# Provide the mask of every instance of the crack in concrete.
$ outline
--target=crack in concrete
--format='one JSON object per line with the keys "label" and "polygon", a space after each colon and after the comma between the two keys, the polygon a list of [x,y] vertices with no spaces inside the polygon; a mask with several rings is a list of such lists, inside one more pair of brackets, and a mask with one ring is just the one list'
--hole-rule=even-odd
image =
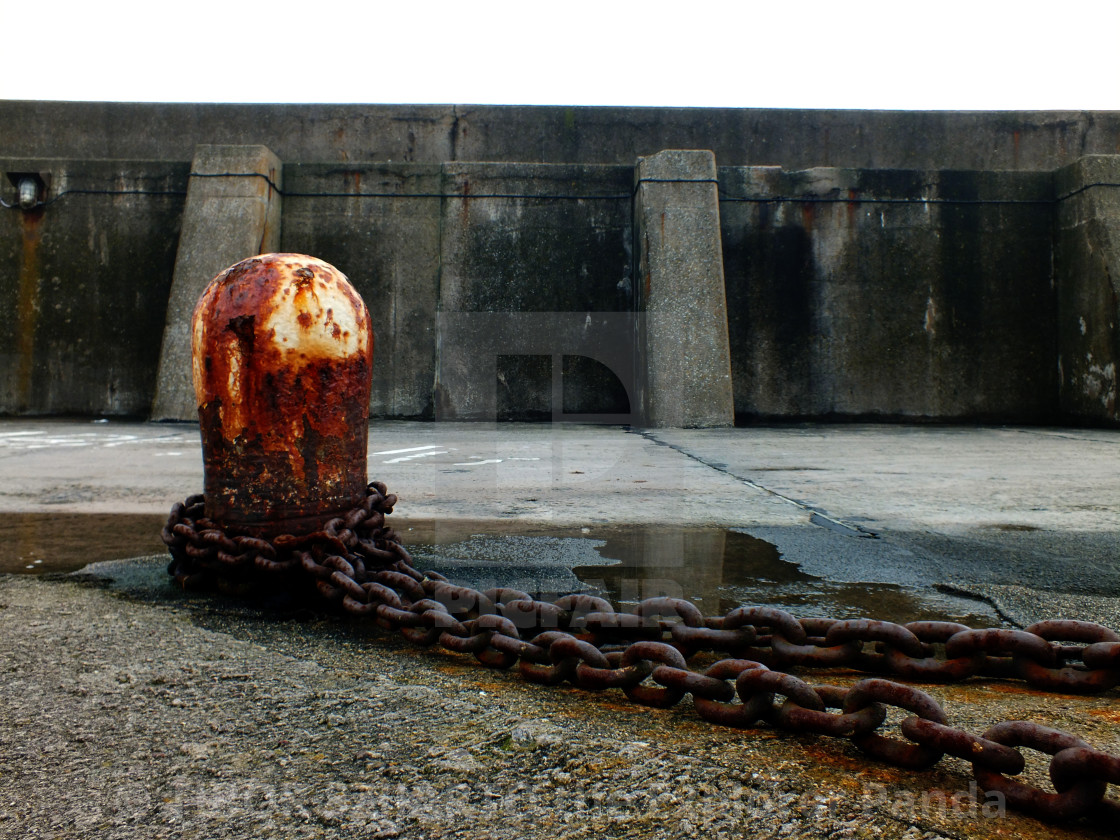
{"label": "crack in concrete", "polygon": [[850,537],[869,539],[879,539],[878,534],[860,526],[845,522],[828,514],[824,511],[799,500],[792,498],[732,471],[724,465],[712,463],[679,446],[660,439],[650,430],[635,430],[630,431],[657,445],[669,448],[709,468],[726,475],[750,487],[796,507],[809,514],[810,523]]}

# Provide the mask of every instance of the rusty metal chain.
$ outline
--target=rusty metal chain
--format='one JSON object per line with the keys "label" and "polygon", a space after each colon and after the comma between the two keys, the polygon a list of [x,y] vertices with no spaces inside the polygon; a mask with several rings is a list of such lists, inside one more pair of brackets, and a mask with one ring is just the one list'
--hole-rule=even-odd
{"label": "rusty metal chain", "polygon": [[[794,732],[846,738],[870,757],[910,770],[931,767],[947,753],[970,762],[980,790],[1000,793],[1009,805],[1047,819],[1067,820],[1089,815],[1120,816],[1120,807],[1106,796],[1110,784],[1120,787],[1120,756],[1097,750],[1073,735],[1026,721],[997,722],[979,737],[952,726],[939,702],[920,689],[876,676],[850,686],[812,685],[783,670],[795,667],[845,668],[922,682],[954,683],[974,676],[1023,679],[1035,690],[1095,694],[1120,684],[1120,634],[1096,623],[1066,620],[1039,622],[1024,630],[974,629],[951,622],[923,621],[903,625],[877,620],[798,619],[777,607],[740,606],[721,616],[705,616],[688,600],[662,597],[645,600],[622,613],[601,597],[574,593],[546,603],[520,590],[499,588],[482,591],[454,584],[436,572],[420,572],[386,520],[397,500],[381,482],[372,482],[362,504],[311,534],[264,539],[226,532],[205,518],[202,495],[174,505],[161,535],[173,558],[167,571],[186,589],[215,585],[242,594],[278,586],[307,589],[351,615],[365,616],[416,644],[472,654],[483,666],[505,669],[516,665],[523,679],[551,686],[566,681],[591,692],[619,687],[634,702],[664,709],[691,695],[698,715],[715,724],[742,728],[765,724]],[[1053,794],[1012,778],[1025,768],[1018,746],[1049,753]],[[902,739],[881,734],[889,705],[913,713],[898,725]],[[722,657],[697,672],[687,662],[703,654]]]}
{"label": "rusty metal chain", "polygon": [[299,536],[284,534],[269,540],[230,531],[205,517],[203,495],[194,495],[173,506],[161,536],[172,557],[168,571],[185,590],[220,584],[226,590],[250,592],[264,579],[276,585],[311,573],[321,595],[334,602],[353,589],[354,582],[366,579],[370,570],[389,570],[402,563],[411,569],[412,559],[395,532],[384,522],[398,500],[380,481],[368,484],[364,501],[341,517],[328,520],[319,531]]}

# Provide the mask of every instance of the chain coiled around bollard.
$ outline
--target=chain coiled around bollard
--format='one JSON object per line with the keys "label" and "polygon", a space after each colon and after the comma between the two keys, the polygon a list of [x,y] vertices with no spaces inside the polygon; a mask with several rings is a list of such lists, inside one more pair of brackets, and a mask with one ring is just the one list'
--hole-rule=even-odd
{"label": "chain coiled around bollard", "polygon": [[205,517],[204,498],[200,493],[174,505],[160,536],[173,557],[167,571],[183,589],[196,589],[214,585],[243,594],[253,591],[264,581],[275,586],[312,574],[320,591],[330,600],[339,600],[344,592],[356,593],[365,602],[355,582],[367,579],[370,570],[386,571],[402,563],[412,569],[412,559],[394,531],[384,523],[397,500],[380,481],[368,484],[364,501],[341,517],[328,520],[318,531],[298,536],[283,534],[270,540],[229,532]]}
{"label": "chain coiled around bollard", "polygon": [[[650,598],[621,613],[606,600],[586,594],[569,594],[548,603],[508,587],[481,591],[454,584],[436,572],[420,572],[386,520],[397,500],[381,482],[372,482],[362,504],[310,534],[266,539],[227,533],[205,518],[201,494],[174,505],[161,535],[172,556],[168,571],[184,589],[216,586],[239,595],[269,589],[314,591],[318,597],[350,614],[367,617],[416,644],[471,654],[487,668],[518,668],[523,679],[551,686],[566,681],[592,692],[620,687],[633,702],[665,709],[691,695],[698,715],[715,724],[743,728],[765,724],[794,732],[846,738],[867,755],[908,770],[932,767],[946,754],[969,761],[980,790],[1001,793],[1009,805],[1050,820],[1068,820],[1090,815],[1116,819],[1120,808],[1107,794],[1110,785],[1120,786],[1120,757],[1094,748],[1073,735],[1026,721],[997,722],[979,737],[951,726],[939,702],[921,690],[882,676],[948,684],[974,677],[1018,678],[1043,692],[1098,693],[1120,684],[1120,634],[1096,623],[1066,620],[1040,622],[1023,630],[973,629],[951,622],[923,621],[903,625],[877,620],[799,619],[775,607],[741,606],[721,616],[704,616],[692,602],[675,598]],[[792,667],[848,668],[878,675],[850,686],[812,685],[782,670]],[[1019,746],[1052,754],[1049,770],[1055,794],[1011,778],[1026,766]],[[888,705],[913,713],[899,725],[903,740],[881,734]],[[687,661],[703,653],[722,657],[699,672],[690,668]]]}

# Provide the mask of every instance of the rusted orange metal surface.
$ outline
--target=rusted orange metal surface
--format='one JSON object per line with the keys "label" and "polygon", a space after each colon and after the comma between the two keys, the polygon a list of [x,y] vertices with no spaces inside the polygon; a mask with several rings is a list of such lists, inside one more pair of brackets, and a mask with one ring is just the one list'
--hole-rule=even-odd
{"label": "rusted orange metal surface", "polygon": [[264,254],[235,264],[215,277],[199,299],[192,320],[193,379],[202,432],[206,515],[224,527],[255,535],[310,532],[336,514],[360,503],[365,496],[367,425],[374,339],[367,308],[341,271],[316,258],[298,254]]}

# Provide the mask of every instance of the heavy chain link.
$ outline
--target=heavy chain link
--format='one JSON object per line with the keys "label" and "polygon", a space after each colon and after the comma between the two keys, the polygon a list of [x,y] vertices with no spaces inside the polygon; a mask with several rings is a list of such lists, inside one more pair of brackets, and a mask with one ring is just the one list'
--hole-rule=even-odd
{"label": "heavy chain link", "polygon": [[[1021,679],[1036,690],[1096,694],[1120,684],[1120,634],[1096,623],[1067,620],[1039,622],[1023,630],[973,629],[952,622],[922,621],[902,625],[878,620],[799,619],[776,607],[740,606],[721,616],[704,616],[694,604],[681,598],[650,598],[620,613],[607,600],[586,594],[568,594],[549,603],[514,588],[479,590],[454,584],[436,572],[420,572],[386,520],[397,500],[381,482],[372,482],[362,504],[311,534],[264,539],[227,532],[205,517],[202,495],[175,504],[161,535],[173,558],[167,571],[187,589],[214,585],[242,594],[278,586],[290,591],[313,590],[320,598],[352,615],[365,616],[416,644],[470,654],[488,668],[517,668],[525,680],[550,686],[566,681],[593,692],[618,687],[634,702],[664,709],[691,695],[698,715],[715,724],[744,728],[764,724],[795,732],[846,738],[867,755],[902,768],[930,768],[947,753],[970,762],[980,790],[1002,794],[1009,805],[1047,819],[1067,820],[1089,815],[1120,816],[1116,801],[1107,798],[1108,785],[1120,785],[1120,757],[1096,749],[1073,735],[1026,721],[999,722],[979,736],[951,726],[941,704],[922,690],[877,676],[846,687],[809,684],[784,668],[844,668],[922,682],[951,683],[977,676]],[[1023,772],[1025,761],[1017,746],[1052,754],[1049,770],[1055,794],[1008,777]],[[899,725],[901,739],[881,734],[889,705],[913,713]],[[688,667],[689,659],[709,662],[701,672]]]}
{"label": "heavy chain link", "polygon": [[268,540],[227,530],[205,516],[203,495],[194,495],[173,506],[161,536],[173,559],[167,570],[184,589],[196,589],[214,585],[247,593],[264,585],[293,584],[310,574],[321,594],[333,602],[361,589],[355,583],[367,580],[370,570],[392,570],[399,564],[412,569],[412,559],[394,531],[384,523],[397,501],[382,482],[369,483],[364,501],[341,517],[328,520],[318,531],[298,536],[283,534]]}

